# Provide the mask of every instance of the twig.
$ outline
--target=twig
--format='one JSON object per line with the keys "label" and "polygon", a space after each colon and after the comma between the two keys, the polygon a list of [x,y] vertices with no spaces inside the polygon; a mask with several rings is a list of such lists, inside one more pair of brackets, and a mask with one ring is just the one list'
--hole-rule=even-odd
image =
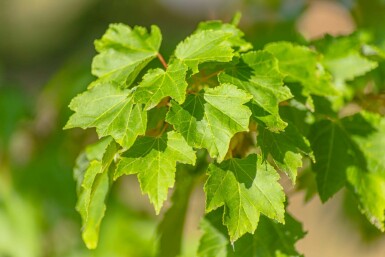
{"label": "twig", "polygon": [[160,61],[164,67],[166,70],[168,66],[165,60],[161,54],[159,53],[158,52],[157,56]]}

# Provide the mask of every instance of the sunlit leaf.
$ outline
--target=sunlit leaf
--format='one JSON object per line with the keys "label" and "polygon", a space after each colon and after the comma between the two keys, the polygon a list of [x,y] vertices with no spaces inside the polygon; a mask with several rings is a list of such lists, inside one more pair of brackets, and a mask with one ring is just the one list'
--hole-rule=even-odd
{"label": "sunlit leaf", "polygon": [[167,199],[168,189],[174,186],[175,179],[176,163],[195,164],[196,159],[195,152],[186,142],[180,134],[175,132],[169,132],[160,137],[144,137],[138,138],[134,145],[124,154],[119,163],[115,175],[115,179],[122,175],[137,174],[143,193],[148,194],[150,200],[153,204],[157,214],[158,214],[165,200]]}

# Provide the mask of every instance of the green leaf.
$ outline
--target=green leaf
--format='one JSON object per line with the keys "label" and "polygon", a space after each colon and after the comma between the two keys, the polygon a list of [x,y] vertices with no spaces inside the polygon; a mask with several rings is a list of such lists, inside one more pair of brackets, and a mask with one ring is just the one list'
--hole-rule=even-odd
{"label": "green leaf", "polygon": [[370,61],[362,56],[358,53],[351,53],[343,57],[327,56],[323,62],[325,66],[332,74],[334,78],[337,82],[342,82],[346,81],[351,80],[358,76],[363,75],[369,71],[377,67],[377,63]]}
{"label": "green leaf", "polygon": [[377,67],[377,63],[366,58],[361,53],[361,49],[364,44],[362,43],[357,34],[348,36],[336,37],[327,36],[323,39],[316,43],[318,50],[322,52],[324,56],[322,62],[328,71],[330,71],[337,84],[342,84],[364,74]]}
{"label": "green leaf", "polygon": [[124,174],[137,174],[141,186],[142,192],[148,194],[150,200],[154,205],[157,215],[166,199],[167,199],[168,189],[174,186],[176,166],[177,162],[194,165],[196,160],[195,151],[190,147],[179,133],[173,132],[169,132],[158,138],[150,137],[144,137],[138,138],[134,144],[128,151],[124,153],[118,165],[114,178],[115,179]]}
{"label": "green leaf", "polygon": [[198,257],[214,257],[212,256],[221,257],[226,257],[227,255],[229,242],[226,229],[222,223],[223,212],[220,208],[205,215],[205,217],[201,220],[200,224],[200,228],[203,234],[200,239],[199,244],[198,252],[197,253]]}
{"label": "green leaf", "polygon": [[313,169],[316,173],[316,177],[319,195],[323,203],[325,202],[338,191],[343,187],[346,181],[346,173],[349,167],[353,166],[358,153],[347,133],[343,129],[340,125],[332,121],[327,120],[323,120],[314,124],[313,124],[309,138],[314,154],[316,162],[312,165]]}
{"label": "green leaf", "polygon": [[208,171],[209,177],[204,187],[206,194],[206,211],[209,212],[222,206],[225,206],[223,217],[224,224],[227,226],[230,239],[233,242],[248,232],[253,233],[257,226],[260,214],[261,212],[270,218],[278,221],[284,224],[284,206],[285,196],[282,187],[277,181],[280,178],[277,172],[266,162],[262,163],[262,159],[255,154],[251,154],[246,159],[231,159],[219,164],[210,164]]}
{"label": "green leaf", "polygon": [[140,105],[134,103],[129,89],[120,89],[110,84],[100,84],[77,96],[72,100],[69,107],[76,112],[70,118],[64,129],[79,127],[84,129],[92,127],[96,127],[96,131],[100,137],[111,135],[118,143],[124,147],[129,148],[134,142],[137,136],[145,133],[146,129],[147,115]]}
{"label": "green leaf", "polygon": [[257,143],[261,148],[264,158],[264,159],[268,159],[268,155],[270,154],[272,158],[272,161],[278,168],[286,173],[294,184],[296,180],[297,172],[298,168],[302,167],[302,155],[306,155],[313,158],[312,153],[309,142],[293,125],[289,123],[284,132],[278,133],[274,133],[261,126],[258,129],[258,134]]}
{"label": "green leaf", "polygon": [[375,226],[384,231],[384,223],[385,219],[384,215],[385,207],[384,189],[385,177],[385,162],[383,157],[383,153],[385,149],[385,142],[383,136],[385,132],[385,119],[378,115],[362,112],[355,115],[342,119],[341,124],[337,124],[331,121],[324,121],[317,123],[313,126],[310,139],[312,144],[317,163],[312,167],[317,173],[317,181],[318,189],[322,201],[325,201],[332,195],[342,187],[347,179],[353,191],[359,199],[361,210]]}
{"label": "green leaf", "polygon": [[288,257],[301,256],[295,248],[295,243],[300,239],[304,237],[306,233],[303,231],[302,224],[300,223],[287,213],[285,216],[285,224],[280,224],[263,216],[262,215],[257,229],[253,235],[247,234],[235,243],[234,248],[235,249],[234,254],[230,253],[229,256],[240,257],[244,256],[267,257]]}
{"label": "green leaf", "polygon": [[173,125],[176,130],[184,137],[189,145],[198,148],[204,148],[208,149],[209,153],[212,158],[217,158],[219,163],[223,160],[228,150],[230,141],[235,133],[243,131],[248,131],[249,120],[251,112],[244,104],[250,100],[251,96],[242,90],[238,89],[233,85],[228,84],[224,84],[214,88],[210,88],[203,92],[193,95],[190,94],[183,105],[179,105],[175,102],[172,102],[172,105],[166,117],[166,121]]}
{"label": "green leaf", "polygon": [[348,170],[347,178],[360,203],[360,208],[363,214],[367,217],[369,221],[382,231],[385,230],[384,221],[385,223],[385,161],[384,157],[385,147],[385,118],[378,115],[366,112],[362,112],[353,116],[345,118],[342,121],[345,127],[350,133],[353,140],[357,145],[363,154],[365,166],[356,166]]}
{"label": "green leaf", "polygon": [[231,61],[234,55],[233,50],[230,45],[227,41],[233,34],[223,31],[207,30],[203,30],[192,35],[178,45],[175,51],[175,56],[186,64],[190,68],[192,69],[193,73],[198,73],[198,65],[202,63],[211,61],[222,62],[227,62]]}
{"label": "green leaf", "polygon": [[141,103],[145,104],[146,109],[151,109],[156,105],[165,97],[169,96],[182,105],[185,99],[186,89],[188,85],[185,79],[187,70],[187,66],[179,61],[173,61],[168,67],[166,71],[162,69],[150,70],[143,78],[142,82],[140,82],[134,93],[134,101],[137,103]]}
{"label": "green leaf", "polygon": [[302,84],[303,88],[303,92],[306,97],[311,94],[325,96],[335,95],[338,93],[331,83],[331,76],[324,69],[319,60],[317,53],[304,46],[295,45],[288,42],[269,43],[265,48],[265,50],[271,52],[279,61],[279,69],[286,77],[285,81],[292,82],[298,82]]}
{"label": "green leaf", "polygon": [[151,31],[149,34],[145,28],[137,26],[132,29],[128,26],[123,24],[111,24],[109,28],[101,39],[95,41],[96,50],[100,53],[94,58],[92,65],[92,73],[99,78],[99,80],[105,83],[113,81],[122,87],[129,87],[143,68],[153,59],[157,56],[162,38],[159,28],[156,26],[151,26]]}
{"label": "green leaf", "polygon": [[[110,186],[110,172],[113,168],[112,162],[117,151],[116,144],[110,136],[101,140],[95,144],[88,147],[85,155],[89,165],[85,165],[84,155],[80,155],[78,163],[82,163],[82,165],[76,167],[74,171],[75,177],[81,185],[78,189],[78,201],[76,207],[77,211],[81,214],[83,226],[82,231],[82,236],[84,241],[89,249],[95,249],[98,243],[99,231],[100,225],[106,209],[105,202]],[[91,151],[91,154],[86,153]]]}
{"label": "green leaf", "polygon": [[225,69],[225,72],[219,75],[219,81],[223,83],[229,83],[233,84],[249,93],[253,96],[253,101],[258,107],[262,108],[263,112],[257,110],[257,108],[253,108],[253,117],[264,122],[269,129],[276,131],[283,130],[286,124],[280,117],[278,111],[279,103],[292,97],[290,91],[287,87],[283,86],[282,77],[278,69],[278,63],[274,56],[265,51],[258,51],[256,52],[250,52],[242,55],[238,63],[231,67]]}
{"label": "green leaf", "polygon": [[385,178],[384,174],[370,173],[354,168],[350,168],[347,173],[347,178],[349,182],[353,187],[353,191],[356,195],[359,200],[361,212],[365,215],[370,222],[382,231],[385,231],[385,225],[384,227],[385,217]]}
{"label": "green leaf", "polygon": [[210,20],[212,21],[208,21],[199,23],[197,30],[193,33],[197,33],[203,31],[221,31],[225,32],[230,33],[233,35],[227,39],[227,40],[231,46],[237,49],[241,52],[245,52],[251,49],[252,49],[252,44],[251,44],[243,39],[244,33],[235,26],[234,24],[222,23],[222,21],[216,20]]}
{"label": "green leaf", "polygon": [[[352,139],[359,149],[364,156],[364,162],[362,159],[361,164],[365,164],[367,171],[378,174],[385,175],[385,161],[383,153],[385,149],[385,140],[384,136],[385,132],[385,118],[377,114],[371,113],[365,111],[361,111],[361,112],[349,117],[345,117],[342,121],[343,126],[350,135]],[[363,165],[358,167],[363,167]]]}
{"label": "green leaf", "polygon": [[307,234],[303,231],[302,225],[289,214],[285,213],[285,224],[281,224],[269,219],[262,215],[257,228],[253,234],[247,234],[243,236],[231,246],[229,241],[227,240],[225,228],[222,224],[223,211],[220,208],[206,215],[202,221],[200,226],[203,233],[199,243],[198,254],[199,257],[209,257],[213,256],[226,257],[243,257],[247,256],[254,257],[288,257],[301,256],[295,248],[295,243],[303,237]]}
{"label": "green leaf", "polygon": [[155,134],[156,136],[158,132],[159,134],[159,130],[164,124],[164,123],[168,110],[167,106],[158,106],[156,107],[151,109],[147,111],[147,129],[146,133],[147,135],[151,135],[152,133],[150,132],[155,132],[154,136]]}

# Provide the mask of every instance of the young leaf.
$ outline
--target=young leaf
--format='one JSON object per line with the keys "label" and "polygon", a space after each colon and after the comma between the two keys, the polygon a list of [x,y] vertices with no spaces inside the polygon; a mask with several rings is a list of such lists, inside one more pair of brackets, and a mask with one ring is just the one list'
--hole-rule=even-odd
{"label": "young leaf", "polygon": [[334,38],[330,36],[327,36],[316,43],[317,48],[324,56],[322,62],[326,68],[332,75],[337,84],[343,84],[347,81],[353,80],[356,77],[360,76],[377,67],[377,63],[366,58],[361,53],[361,48],[363,45],[357,34],[348,36]]}
{"label": "young leaf", "polygon": [[209,153],[212,158],[217,158],[220,163],[228,151],[230,140],[235,133],[248,130],[249,120],[251,112],[244,104],[250,100],[251,96],[242,90],[238,89],[233,85],[228,84],[224,84],[214,88],[205,89],[207,91],[194,95],[189,95],[183,105],[179,105],[175,102],[172,102],[172,105],[166,117],[166,121],[173,125],[176,130],[184,137],[189,145],[198,148],[204,148],[208,149]]}
{"label": "young leaf", "polygon": [[231,67],[225,69],[225,72],[219,75],[219,81],[223,83],[229,83],[233,84],[249,93],[253,96],[253,102],[265,111],[261,116],[259,111],[252,114],[253,116],[265,123],[268,128],[275,131],[283,130],[286,124],[280,117],[278,111],[278,107],[279,103],[292,97],[290,91],[287,87],[283,86],[282,77],[278,69],[278,62],[271,54],[265,51],[259,51],[255,52],[250,52],[242,55],[238,63]]}
{"label": "young leaf", "polygon": [[69,107],[76,112],[70,117],[64,129],[79,127],[84,129],[92,127],[96,127],[96,131],[100,137],[111,135],[118,143],[124,147],[129,148],[134,142],[138,135],[142,135],[146,132],[147,112],[143,111],[141,106],[134,103],[129,89],[121,89],[116,87],[111,84],[100,84],[77,96],[72,100]]}
{"label": "young leaf", "polygon": [[118,165],[113,179],[115,179],[124,174],[137,174],[141,186],[142,192],[148,194],[150,200],[154,205],[156,213],[158,214],[164,202],[167,198],[168,189],[174,186],[176,166],[177,162],[194,165],[196,160],[195,151],[190,147],[179,133],[173,131],[164,134],[163,136],[158,138],[150,137],[140,137],[129,150],[125,152]]}
{"label": "young leaf", "polygon": [[331,75],[325,72],[321,64],[319,63],[317,53],[304,46],[295,45],[288,42],[269,43],[265,48],[265,50],[270,52],[279,60],[279,68],[282,73],[287,76],[286,80],[290,82],[298,82],[302,84],[303,88],[303,92],[306,97],[310,94],[325,96],[334,95],[338,93],[331,83]]}
{"label": "young leaf", "polygon": [[283,132],[279,133],[274,133],[268,130],[261,126],[259,126],[259,132],[257,140],[258,145],[260,146],[265,159],[267,159],[268,154],[270,154],[273,162],[278,168],[286,173],[294,184],[296,180],[297,172],[298,168],[302,167],[302,155],[306,155],[312,157],[312,152],[309,142],[290,122]]}
{"label": "young leaf", "polygon": [[227,42],[229,42],[231,46],[236,48],[241,52],[245,52],[251,49],[252,49],[252,44],[251,44],[243,39],[244,33],[240,30],[233,24],[225,23],[220,22],[222,21],[213,20],[212,21],[208,21],[199,23],[197,30],[193,33],[198,33],[198,32],[207,30],[222,31],[227,32],[232,34],[232,36],[228,38]]}
{"label": "young leaf", "polygon": [[261,212],[270,218],[278,221],[284,224],[284,204],[285,196],[281,185],[276,181],[280,178],[275,170],[267,163],[262,163],[262,159],[255,154],[251,154],[246,159],[231,159],[219,164],[210,164],[208,171],[209,177],[204,187],[206,194],[206,211],[209,212],[222,206],[225,206],[223,217],[224,224],[227,226],[230,239],[233,242],[248,232],[253,233],[257,226],[260,214]]}
{"label": "young leaf", "polygon": [[359,200],[361,209],[371,223],[381,230],[385,231],[385,161],[384,157],[385,147],[385,141],[384,137],[385,131],[385,118],[378,115],[365,112],[361,112],[353,116],[342,119],[345,129],[350,133],[353,140],[358,146],[360,150],[364,154],[365,167],[356,166],[348,171],[347,176],[348,181]]}
{"label": "young leaf", "polygon": [[175,56],[180,60],[184,62],[188,67],[192,69],[193,73],[197,73],[199,64],[210,61],[223,62],[227,62],[231,61],[234,55],[233,50],[230,45],[226,42],[233,34],[224,31],[216,30],[203,30],[196,33],[189,37],[178,45],[175,51]]}
{"label": "young leaf", "polygon": [[106,82],[113,82],[122,87],[129,87],[143,68],[153,59],[157,56],[162,38],[159,28],[156,26],[151,26],[151,31],[149,34],[145,28],[137,26],[132,29],[130,27],[123,24],[111,24],[109,28],[100,40],[95,41],[96,50],[100,53],[94,58],[92,65],[92,72],[95,76],[99,77],[99,81]]}
{"label": "young leaf", "polygon": [[168,67],[166,71],[160,69],[150,70],[143,78],[142,82],[138,86],[135,91],[133,96],[136,103],[144,103],[146,109],[151,109],[156,105],[165,97],[169,96],[180,104],[184,103],[186,91],[187,83],[185,79],[187,70],[187,66],[179,61],[173,61]]}
{"label": "young leaf", "polygon": [[84,159],[82,165],[75,168],[75,179],[76,177],[80,186],[78,188],[78,201],[76,207],[77,211],[81,214],[83,226],[82,233],[83,239],[89,249],[95,249],[98,243],[99,231],[100,225],[106,209],[105,200],[109,190],[110,182],[110,167],[117,150],[116,144],[111,137],[103,139],[95,144],[88,147],[86,153],[85,155],[81,155],[78,160],[83,159],[86,155],[86,161],[88,161],[88,165],[84,165]]}

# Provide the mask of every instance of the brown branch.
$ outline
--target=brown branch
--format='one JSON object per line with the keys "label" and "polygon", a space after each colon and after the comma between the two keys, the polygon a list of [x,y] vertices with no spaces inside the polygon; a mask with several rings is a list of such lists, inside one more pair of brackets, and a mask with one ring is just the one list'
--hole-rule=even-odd
{"label": "brown branch", "polygon": [[165,60],[161,54],[159,53],[158,52],[157,56],[160,61],[164,67],[166,70],[168,66]]}

